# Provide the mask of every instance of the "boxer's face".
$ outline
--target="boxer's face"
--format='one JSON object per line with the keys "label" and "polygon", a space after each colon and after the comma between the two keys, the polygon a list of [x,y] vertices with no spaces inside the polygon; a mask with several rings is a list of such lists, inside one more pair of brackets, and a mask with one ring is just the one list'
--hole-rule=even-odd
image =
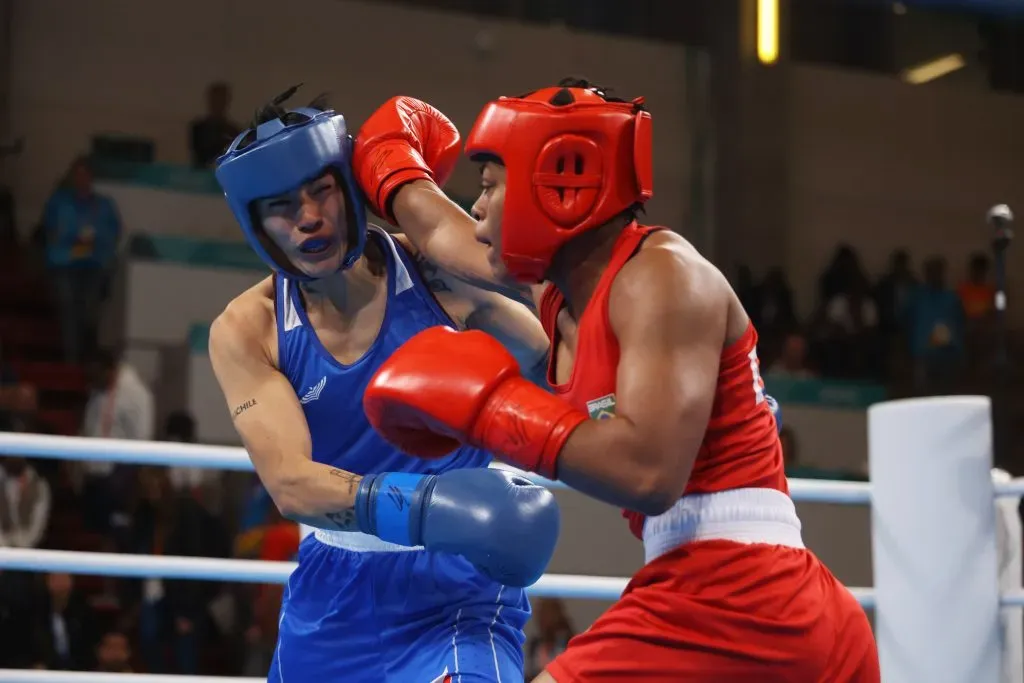
{"label": "boxer's face", "polygon": [[488,161],[481,167],[481,193],[472,208],[472,213],[478,220],[476,231],[477,240],[488,247],[488,259],[497,277],[504,277],[506,270],[501,257],[501,241],[502,229],[501,220],[503,211],[505,191],[506,169],[499,163]]}
{"label": "boxer's face", "polygon": [[347,249],[346,239],[347,231],[344,193],[334,173],[327,172],[317,178],[288,193],[257,200],[257,210],[265,233],[294,267],[307,276],[315,278],[330,275],[339,269]]}

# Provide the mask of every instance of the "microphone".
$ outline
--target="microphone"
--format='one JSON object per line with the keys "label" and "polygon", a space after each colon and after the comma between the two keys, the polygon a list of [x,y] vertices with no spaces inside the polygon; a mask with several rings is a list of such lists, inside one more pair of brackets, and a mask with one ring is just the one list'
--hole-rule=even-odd
{"label": "microphone", "polygon": [[1004,204],[999,204],[990,208],[986,215],[986,220],[993,230],[993,249],[996,251],[997,255],[1001,255],[1009,245],[1013,238],[1013,224],[1014,216],[1012,211],[1008,205]]}

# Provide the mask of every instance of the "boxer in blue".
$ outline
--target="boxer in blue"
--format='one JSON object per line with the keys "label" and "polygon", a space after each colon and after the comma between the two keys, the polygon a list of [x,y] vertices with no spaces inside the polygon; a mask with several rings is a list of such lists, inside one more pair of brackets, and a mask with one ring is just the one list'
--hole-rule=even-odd
{"label": "boxer in blue", "polygon": [[[217,162],[216,176],[250,245],[275,273],[232,301],[212,325],[209,356],[237,428],[263,483],[284,516],[316,528],[301,544],[298,566],[285,588],[278,643],[269,674],[269,681],[400,683],[523,681],[523,628],[531,612],[523,589],[538,579],[553,553],[560,515],[552,493],[518,476],[488,468],[490,454],[452,443],[450,454],[437,461],[408,457],[383,441],[366,421],[361,401],[366,384],[387,357],[413,335],[434,325],[482,329],[505,343],[529,376],[543,376],[549,344],[531,311],[495,293],[474,288],[431,265],[402,237],[367,224],[362,199],[350,169],[352,143],[343,117],[319,104],[287,111],[282,106],[294,88],[267,105]],[[459,156],[459,134],[454,127],[434,138],[422,157],[434,181],[441,185]]]}

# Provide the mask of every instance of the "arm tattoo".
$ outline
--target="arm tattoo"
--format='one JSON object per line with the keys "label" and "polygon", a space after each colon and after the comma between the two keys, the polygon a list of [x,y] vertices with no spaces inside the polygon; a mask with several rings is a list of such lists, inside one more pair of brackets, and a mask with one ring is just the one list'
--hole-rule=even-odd
{"label": "arm tattoo", "polygon": [[324,517],[337,526],[339,530],[346,531],[356,529],[356,518],[354,509],[341,510],[341,511],[326,513]]}
{"label": "arm tattoo", "polygon": [[443,280],[439,267],[421,254],[417,254],[415,260],[417,267],[427,286],[431,292],[451,292],[451,287]]}
{"label": "arm tattoo", "polygon": [[347,485],[347,492],[353,496],[358,488],[361,477],[352,473],[337,469],[330,469],[330,475],[341,479],[343,483]]}
{"label": "arm tattoo", "polygon": [[254,397],[235,407],[233,413],[233,418],[236,418],[244,412],[252,407],[258,405]]}
{"label": "arm tattoo", "polygon": [[[323,516],[331,522],[340,530],[345,531],[357,529],[357,522],[354,508],[349,508],[341,510],[327,513]],[[341,484],[346,487],[349,495],[355,495],[362,477],[353,473],[338,469],[329,469],[330,476],[335,477],[341,480]]]}

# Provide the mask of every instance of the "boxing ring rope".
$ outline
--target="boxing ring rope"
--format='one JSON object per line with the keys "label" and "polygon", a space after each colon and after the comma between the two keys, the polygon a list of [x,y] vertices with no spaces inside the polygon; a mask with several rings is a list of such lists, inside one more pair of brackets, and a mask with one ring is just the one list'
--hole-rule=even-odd
{"label": "boxing ring rope", "polygon": [[186,675],[132,674],[121,674],[64,671],[36,670],[12,670],[0,669],[0,683],[109,683],[113,680],[119,683],[266,683],[266,679],[250,677],[229,677]]}
{"label": "boxing ring rope", "polygon": [[[172,442],[156,442],[12,433],[0,433],[0,452],[38,458],[198,468],[237,471],[253,471],[253,466],[245,450],[239,447],[213,446]],[[870,504],[870,484],[862,482],[790,479],[790,492],[793,500],[800,502],[818,502],[844,504]],[[517,472],[530,480],[553,489],[566,489],[566,484],[520,471],[497,462],[493,467]],[[1020,495],[1024,494],[1024,478],[1018,480]]]}
{"label": "boxing ring rope", "polygon": [[[888,683],[916,683],[941,680],[997,683],[1001,669],[1020,668],[1019,616],[1024,596],[1019,577],[1000,594],[996,520],[1010,515],[1020,531],[1014,501],[1024,496],[1024,478],[1013,479],[990,471],[992,450],[989,400],[983,397],[945,397],[888,402],[872,406],[867,413],[872,483],[790,479],[791,496],[795,501],[871,505],[875,588],[849,588],[862,606],[876,609],[876,634],[884,679]],[[49,571],[140,578],[197,579],[283,584],[296,564],[287,562],[129,555],[1,548],[0,570]],[[253,469],[244,448],[0,433],[0,453],[46,458],[245,471]],[[121,683],[254,683],[263,679],[127,674],[0,670],[0,683],[117,681]],[[614,600],[629,582],[626,578],[546,574],[528,591],[534,596]],[[1018,569],[1021,553],[1019,533],[1004,533]],[[562,490],[565,485],[523,473],[529,480]]]}
{"label": "boxing ring rope", "polygon": [[[128,578],[191,579],[254,583],[285,583],[296,566],[294,562],[165,556],[127,555],[110,553],[0,548],[0,568],[27,571],[52,571],[83,575],[114,576]],[[628,582],[626,578],[547,574],[527,590],[533,597],[553,597],[613,600],[619,597]]]}

